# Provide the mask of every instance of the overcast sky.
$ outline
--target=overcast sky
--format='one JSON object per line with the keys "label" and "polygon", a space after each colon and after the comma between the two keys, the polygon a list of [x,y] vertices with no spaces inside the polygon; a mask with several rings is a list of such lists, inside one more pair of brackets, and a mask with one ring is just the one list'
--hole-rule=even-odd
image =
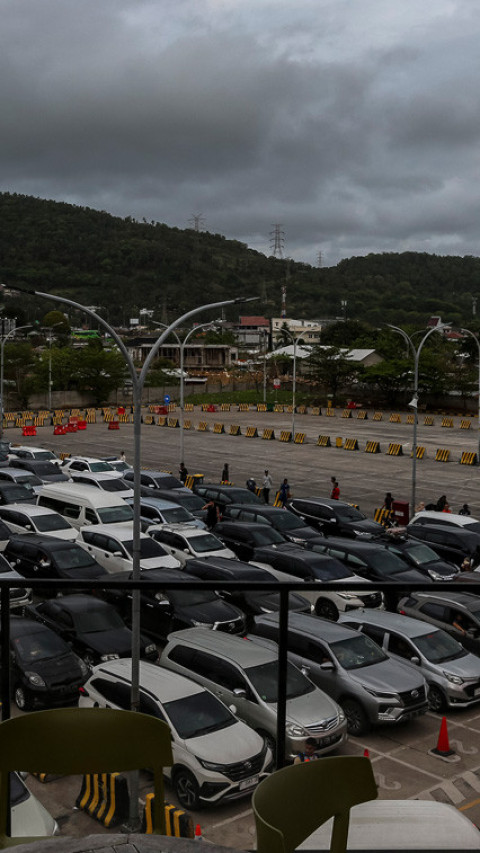
{"label": "overcast sky", "polygon": [[342,258],[372,252],[413,250],[446,254],[478,254],[480,214],[480,0],[121,0],[0,0],[0,189],[59,200],[186,229],[193,214],[202,214],[205,227],[270,255],[270,233],[278,222],[285,234],[284,256],[311,263],[332,266]]}

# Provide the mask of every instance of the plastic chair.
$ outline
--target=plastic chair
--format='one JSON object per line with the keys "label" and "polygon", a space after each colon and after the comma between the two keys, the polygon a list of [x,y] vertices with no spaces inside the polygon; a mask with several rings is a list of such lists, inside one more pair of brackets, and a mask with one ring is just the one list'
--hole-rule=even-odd
{"label": "plastic chair", "polygon": [[345,756],[320,759],[283,768],[265,779],[255,789],[252,800],[257,832],[257,853],[291,853],[322,824],[334,816],[330,853],[345,853],[347,843],[350,807],[377,798],[377,789],[369,758]]}
{"label": "plastic chair", "polygon": [[155,833],[165,835],[163,767],[173,765],[171,733],[167,723],[149,715],[123,710],[92,708],[62,708],[29,713],[0,723],[0,849],[38,840],[37,838],[13,837],[7,835],[9,808],[8,782],[9,771],[17,770],[65,775],[128,771],[148,768],[153,770],[155,791],[154,818]]}

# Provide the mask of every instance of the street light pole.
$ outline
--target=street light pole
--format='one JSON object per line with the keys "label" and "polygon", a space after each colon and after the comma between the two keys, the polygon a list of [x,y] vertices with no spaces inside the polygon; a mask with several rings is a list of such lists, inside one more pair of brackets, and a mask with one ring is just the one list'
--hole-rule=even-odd
{"label": "street light pole", "polygon": [[470,335],[474,339],[478,349],[479,361],[478,394],[478,438],[477,461],[480,465],[480,343],[478,338],[471,330],[460,328],[461,333]]}
{"label": "street light pole", "polygon": [[4,402],[4,355],[5,345],[8,339],[17,332],[27,328],[31,328],[31,324],[27,324],[19,327],[16,327],[3,336],[0,345],[0,437],[3,437]]}
{"label": "street light pole", "polygon": [[414,414],[413,429],[412,452],[412,471],[411,494],[411,513],[415,513],[416,495],[416,474],[417,452],[418,411],[419,360],[421,351],[426,341],[433,332],[438,331],[442,331],[449,326],[444,323],[439,323],[427,331],[416,349],[410,336],[401,328],[387,323],[389,328],[402,336],[404,340],[410,347],[414,356],[414,384],[412,401],[409,405],[413,408]]}
{"label": "street light pole", "polygon": [[303,336],[296,337],[285,328],[281,328],[281,332],[289,337],[293,344],[293,371],[292,394],[292,442],[295,438],[295,418],[296,396],[296,368],[297,348],[297,344],[300,340],[304,340]]}

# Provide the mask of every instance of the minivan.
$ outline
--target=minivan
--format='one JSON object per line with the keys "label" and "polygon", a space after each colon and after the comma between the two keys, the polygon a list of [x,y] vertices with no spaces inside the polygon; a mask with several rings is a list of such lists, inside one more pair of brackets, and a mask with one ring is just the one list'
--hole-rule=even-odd
{"label": "minivan", "polygon": [[82,526],[92,524],[124,524],[133,521],[133,510],[122,498],[82,484],[72,483],[46,484],[37,497],[37,504],[54,510],[68,520],[78,531]]}
{"label": "minivan", "polygon": [[[167,644],[161,656],[161,665],[193,679],[210,690],[241,719],[266,738],[274,750],[276,741],[278,681],[278,657],[275,650],[264,648],[250,640],[201,628],[191,628],[170,634]],[[344,713],[337,703],[320,690],[291,663],[287,663],[287,685],[285,754],[287,759],[293,760],[298,753],[304,752],[306,739],[312,737],[317,741],[317,754],[324,755],[340,747],[346,739],[346,721]]]}

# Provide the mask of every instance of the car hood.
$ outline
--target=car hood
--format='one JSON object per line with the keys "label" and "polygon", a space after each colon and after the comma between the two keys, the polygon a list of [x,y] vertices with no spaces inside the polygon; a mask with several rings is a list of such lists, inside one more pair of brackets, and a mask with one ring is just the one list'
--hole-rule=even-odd
{"label": "car hood", "polygon": [[175,614],[178,618],[182,618],[188,622],[200,622],[210,624],[218,622],[230,622],[239,620],[243,623],[242,614],[240,610],[227,602],[220,599],[203,604],[195,604],[177,607]]}
{"label": "car hood", "polygon": [[80,579],[84,580],[106,577],[106,571],[98,564],[93,564],[85,567],[60,568],[56,567],[52,570],[51,577],[55,579],[55,570],[59,577],[78,580]]}
{"label": "car hood", "polygon": [[242,762],[254,757],[263,749],[263,738],[247,725],[239,721],[233,725],[196,737],[189,738],[184,741],[186,748],[197,757],[210,762],[216,760],[223,764],[230,764]]}
{"label": "car hood", "polygon": [[[315,689],[309,693],[287,700],[286,705],[286,717],[287,721],[295,722],[304,727],[310,727],[319,722],[339,715],[339,707],[328,695],[318,688]],[[270,707],[276,711],[277,703],[270,703]]]}
{"label": "car hood", "polygon": [[34,837],[46,837],[53,836],[56,832],[58,828],[57,823],[41,803],[32,795],[25,800],[12,807],[11,812],[11,828],[12,836],[29,838]]}
{"label": "car hood", "polygon": [[480,679],[480,659],[477,655],[470,653],[457,659],[438,662],[435,666],[439,667],[445,672],[451,673],[466,678],[476,678]]}
{"label": "car hood", "polygon": [[165,556],[156,557],[140,560],[140,565],[141,569],[181,568],[181,564],[179,560],[170,554],[166,554]]}
{"label": "car hood", "polygon": [[[276,592],[260,592],[247,592],[244,596],[245,604],[251,609],[254,614],[277,612],[280,610],[280,594]],[[309,601],[302,596],[294,592],[290,592],[288,598],[288,607],[290,611],[311,613],[311,605]]]}
{"label": "car hood", "polygon": [[384,661],[357,669],[349,670],[348,674],[351,679],[363,687],[378,692],[402,693],[406,691],[423,688],[425,682],[422,675],[414,671],[407,665],[390,658]]}
{"label": "car hood", "polygon": [[300,527],[296,529],[282,531],[278,531],[288,540],[292,542],[299,541],[311,542],[318,540],[325,541],[318,531],[311,527]]}
{"label": "car hood", "polygon": [[369,519],[363,519],[356,521],[342,522],[342,527],[352,532],[357,530],[361,532],[361,535],[367,535],[376,536],[383,532],[383,528],[381,524]]}
{"label": "car hood", "polygon": [[78,634],[78,640],[96,652],[100,655],[104,654],[117,653],[120,657],[125,656],[131,656],[132,646],[132,638],[131,631],[127,627],[123,628],[115,628],[103,631],[85,632]]}
{"label": "car hood", "polygon": [[80,684],[85,681],[87,676],[82,675],[79,663],[73,652],[51,658],[28,662],[26,665],[22,661],[20,665],[23,670],[33,671],[41,675],[48,687],[58,685],[61,683],[70,684],[76,683]]}

